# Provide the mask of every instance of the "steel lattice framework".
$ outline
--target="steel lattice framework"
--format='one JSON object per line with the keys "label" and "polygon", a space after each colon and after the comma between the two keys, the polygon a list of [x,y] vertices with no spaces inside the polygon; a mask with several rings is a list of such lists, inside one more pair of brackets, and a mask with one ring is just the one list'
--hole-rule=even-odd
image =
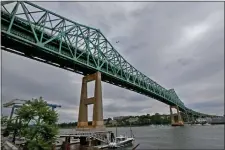
{"label": "steel lattice framework", "polygon": [[94,28],[79,24],[75,22],[29,2],[22,2],[19,1],[15,2],[1,2],[1,27],[2,49],[41,61],[72,71],[85,75],[98,71],[102,73],[102,80],[109,83],[131,90],[153,98],[170,105],[176,105],[183,111],[185,111],[190,114],[206,116],[206,114],[199,113],[185,107],[184,103],[179,98],[173,89],[168,90],[163,87],[136,69],[120,55],[102,33],[99,29]]}

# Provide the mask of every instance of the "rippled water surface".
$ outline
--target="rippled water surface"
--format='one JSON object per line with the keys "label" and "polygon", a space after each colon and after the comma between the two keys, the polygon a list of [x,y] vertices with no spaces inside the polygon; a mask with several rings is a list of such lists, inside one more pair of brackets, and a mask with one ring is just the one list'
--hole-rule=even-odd
{"label": "rippled water surface", "polygon": [[[224,149],[224,125],[217,125],[201,126],[199,125],[191,126],[188,125],[183,127],[160,126],[154,126],[136,127],[132,127],[133,133],[135,136],[135,145],[140,144],[137,149],[192,149]],[[130,134],[130,128],[128,127],[120,127],[122,128],[117,128],[117,131],[118,135],[121,134]],[[116,130],[115,128],[108,128],[106,129],[112,131],[113,131],[115,134]],[[88,149],[86,148],[79,148],[76,145],[77,149]],[[71,130],[69,129],[62,129],[65,131]],[[132,148],[128,148],[126,149],[130,149]]]}

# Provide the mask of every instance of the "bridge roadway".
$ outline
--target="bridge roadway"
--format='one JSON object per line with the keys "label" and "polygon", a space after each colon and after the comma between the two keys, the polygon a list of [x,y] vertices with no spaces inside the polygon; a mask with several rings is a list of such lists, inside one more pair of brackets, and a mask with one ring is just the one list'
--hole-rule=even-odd
{"label": "bridge roadway", "polygon": [[[13,53],[39,61],[74,72],[84,75],[92,74],[98,71],[101,72],[102,77],[102,81],[121,87],[128,89],[155,99],[169,105],[177,105],[181,111],[197,116],[209,116],[209,115],[197,112],[187,108],[177,95],[173,89],[167,90],[140,72],[127,62],[114,48],[101,32],[100,30],[94,28],[79,24],[34,4],[30,2],[17,2],[7,3],[1,2],[2,9],[1,10],[2,15],[1,18],[1,36],[2,42],[1,49]],[[7,7],[13,7],[13,11],[11,13]],[[32,15],[40,13],[36,18]]]}

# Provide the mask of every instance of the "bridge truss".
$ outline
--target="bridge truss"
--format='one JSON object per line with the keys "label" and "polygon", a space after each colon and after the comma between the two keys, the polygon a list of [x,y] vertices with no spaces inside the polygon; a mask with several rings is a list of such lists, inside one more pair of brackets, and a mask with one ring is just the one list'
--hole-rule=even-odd
{"label": "bridge truss", "polygon": [[177,95],[173,89],[168,90],[163,87],[139,71],[123,58],[106,38],[99,29],[92,28],[75,22],[27,1],[25,2],[18,1],[16,2],[1,2],[1,23],[2,49],[11,52],[56,66],[84,75],[90,74],[97,71],[101,72],[103,81],[128,89],[147,96],[158,100],[169,105],[177,105],[181,111],[185,111],[190,114],[205,116],[206,114],[199,113],[187,108]]}

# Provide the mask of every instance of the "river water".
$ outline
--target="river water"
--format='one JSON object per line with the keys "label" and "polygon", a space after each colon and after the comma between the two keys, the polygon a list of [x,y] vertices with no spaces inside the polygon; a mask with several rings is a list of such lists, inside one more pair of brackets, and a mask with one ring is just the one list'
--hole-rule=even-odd
{"label": "river water", "polygon": [[[151,126],[137,127],[133,127],[131,128],[135,137],[135,142],[134,147],[136,144],[140,144],[137,148],[137,150],[140,149],[195,149],[224,149],[224,125],[213,125],[205,126],[197,125],[189,126],[191,125],[187,125],[183,127],[161,126]],[[130,135],[130,128],[128,127],[118,127],[117,130],[117,135],[124,134]],[[112,131],[116,134],[116,129],[114,128],[107,128],[107,130]],[[70,129],[62,129],[67,131]],[[126,148],[129,149],[133,149],[131,148]]]}

